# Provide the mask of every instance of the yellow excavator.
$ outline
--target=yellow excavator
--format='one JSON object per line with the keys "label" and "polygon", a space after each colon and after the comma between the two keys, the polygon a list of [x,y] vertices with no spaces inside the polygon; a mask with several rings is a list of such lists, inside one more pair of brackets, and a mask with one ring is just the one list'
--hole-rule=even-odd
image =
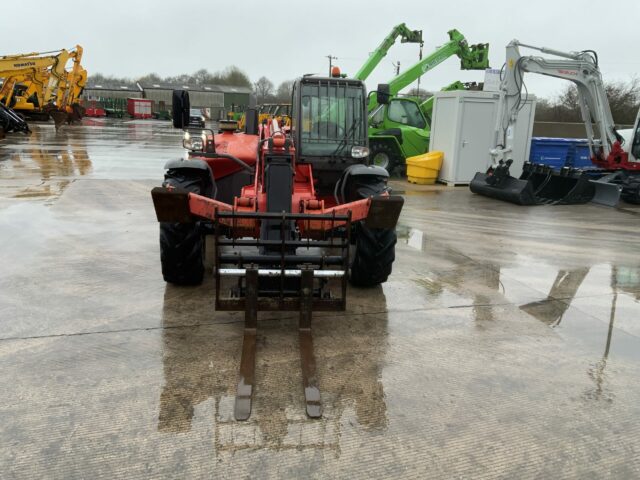
{"label": "yellow excavator", "polygon": [[[258,121],[260,125],[266,123],[273,119],[276,119],[281,127],[291,127],[291,103],[281,103],[279,104],[264,104],[259,107],[258,113],[259,117]],[[245,125],[245,117],[244,113],[238,122],[238,129],[243,130]]]}
{"label": "yellow excavator", "polygon": [[[53,118],[57,126],[65,121],[78,120],[82,115],[82,109],[77,102],[86,82],[87,73],[81,64],[83,49],[78,45],[69,51],[64,49],[52,52],[20,54],[0,57],[0,77],[3,81],[0,91],[0,103],[20,114],[33,119],[44,119]],[[68,61],[72,62],[71,69],[67,70]]]}

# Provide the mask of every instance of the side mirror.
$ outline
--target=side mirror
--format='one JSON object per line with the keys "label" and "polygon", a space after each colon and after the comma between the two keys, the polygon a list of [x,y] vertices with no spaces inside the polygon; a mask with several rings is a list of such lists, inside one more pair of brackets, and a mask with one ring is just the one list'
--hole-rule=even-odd
{"label": "side mirror", "polygon": [[172,97],[172,119],[174,128],[178,128],[182,129],[188,126],[190,113],[190,104],[188,91],[183,90],[174,90]]}
{"label": "side mirror", "polygon": [[377,90],[376,95],[377,93],[377,102],[380,104],[388,104],[390,101],[391,96],[390,92],[390,88],[388,84],[379,84]]}

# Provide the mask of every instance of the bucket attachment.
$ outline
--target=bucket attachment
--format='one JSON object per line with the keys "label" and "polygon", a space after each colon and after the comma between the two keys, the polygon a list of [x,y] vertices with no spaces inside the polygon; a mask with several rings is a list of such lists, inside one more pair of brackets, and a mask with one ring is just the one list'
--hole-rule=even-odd
{"label": "bucket attachment", "polygon": [[505,163],[501,161],[495,169],[491,169],[486,173],[477,172],[470,184],[470,190],[474,193],[504,201],[521,205],[533,205],[537,203],[536,201],[533,183],[527,180],[516,179],[510,175],[509,170],[512,161],[509,160]]}
{"label": "bucket attachment", "polygon": [[509,167],[513,161],[509,160],[505,163],[501,162],[498,166],[490,170],[485,174],[477,173],[470,185],[471,192],[521,205],[562,204],[584,204],[592,201],[607,205],[612,205],[620,195],[619,190],[605,181],[595,179],[585,171],[566,167],[557,172],[548,166],[526,162],[523,167],[523,172],[519,180],[509,175]]}
{"label": "bucket attachment", "polygon": [[536,204],[533,188],[531,183],[525,180],[520,180],[513,177],[508,177],[500,181],[500,183],[491,183],[492,175],[478,172],[470,184],[470,188],[473,193],[520,205],[532,205]]}
{"label": "bucket attachment", "polygon": [[28,134],[31,132],[27,124],[22,117],[19,116],[16,112],[0,103],[0,133],[21,132]]}

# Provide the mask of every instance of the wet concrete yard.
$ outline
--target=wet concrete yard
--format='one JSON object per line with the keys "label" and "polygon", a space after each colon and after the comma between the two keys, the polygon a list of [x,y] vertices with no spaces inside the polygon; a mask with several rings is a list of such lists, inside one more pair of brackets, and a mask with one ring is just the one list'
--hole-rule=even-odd
{"label": "wet concrete yard", "polygon": [[164,284],[159,266],[158,229],[148,190],[161,182],[165,160],[181,156],[180,135],[160,121],[85,121],[85,125],[67,127],[56,134],[52,125],[37,126],[32,137],[9,136],[0,146],[0,479],[164,478],[639,478],[640,470],[640,208],[625,205],[620,210],[594,206],[518,207],[474,196],[465,188],[418,187],[396,180],[393,187],[406,196],[393,276],[381,289],[350,289],[347,312],[314,315],[314,341],[324,413],[320,421],[305,418],[295,313],[260,315],[254,412],[247,423],[233,420],[233,406],[242,339],[243,315],[214,312],[212,275],[198,288],[179,288]]}

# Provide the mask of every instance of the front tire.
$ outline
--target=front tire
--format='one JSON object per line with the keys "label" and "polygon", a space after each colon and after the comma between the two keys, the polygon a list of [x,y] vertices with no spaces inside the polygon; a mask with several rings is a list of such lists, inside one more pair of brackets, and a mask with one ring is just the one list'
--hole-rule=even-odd
{"label": "front tire", "polygon": [[395,259],[395,245],[397,241],[397,236],[394,229],[383,229],[369,228],[362,222],[356,226],[356,241],[355,254],[351,266],[350,281],[354,286],[365,287],[371,287],[386,282],[392,271],[392,265]]}
{"label": "front tire", "polygon": [[[160,222],[160,254],[163,278],[166,282],[178,285],[196,285],[202,283],[204,274],[204,259],[203,236],[198,222],[182,223]],[[170,170],[165,177],[164,186],[171,186],[199,194],[205,190],[205,186],[203,176],[188,171]]]}

